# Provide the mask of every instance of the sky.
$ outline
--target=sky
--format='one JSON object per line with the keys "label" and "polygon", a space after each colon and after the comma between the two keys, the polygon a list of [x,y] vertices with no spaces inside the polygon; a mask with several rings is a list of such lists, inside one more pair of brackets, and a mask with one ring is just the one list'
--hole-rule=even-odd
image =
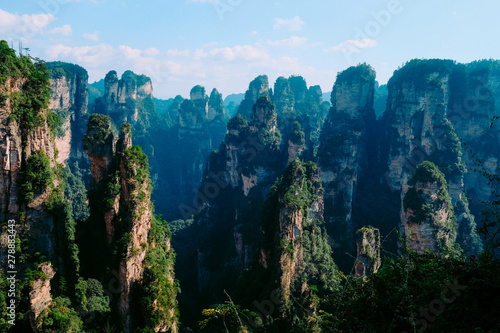
{"label": "sky", "polygon": [[267,74],[272,86],[278,76],[302,75],[309,85],[320,85],[324,93],[331,91],[337,73],[357,64],[365,62],[373,66],[380,84],[385,84],[397,68],[413,58],[445,58],[465,62],[482,59],[500,59],[500,0],[312,0],[308,1],[214,0],[33,0],[12,1],[0,0],[0,38],[9,41],[17,50],[20,40],[32,56],[49,61],[63,61],[77,64],[88,70],[90,83],[100,80],[111,70],[116,70],[120,76],[126,69],[152,77],[155,97],[167,98],[179,95],[187,98],[192,87],[198,84],[205,86],[207,91],[217,88],[223,95],[245,92],[250,81],[258,75]]}

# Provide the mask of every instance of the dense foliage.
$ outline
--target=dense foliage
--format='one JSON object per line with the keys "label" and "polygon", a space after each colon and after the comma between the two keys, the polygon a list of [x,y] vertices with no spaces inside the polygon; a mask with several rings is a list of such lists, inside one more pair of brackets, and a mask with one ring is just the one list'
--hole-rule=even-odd
{"label": "dense foliage", "polygon": [[50,164],[50,161],[44,150],[38,150],[29,156],[26,162],[26,167],[21,172],[21,178],[23,182],[21,186],[23,199],[27,202],[31,202],[36,194],[40,194],[47,189],[47,187],[51,186],[54,178],[54,174]]}
{"label": "dense foliage", "polygon": [[171,234],[167,222],[162,220],[157,216],[152,219],[151,226],[148,237],[148,248],[144,264],[145,268],[143,278],[141,282],[140,299],[143,316],[149,320],[145,323],[150,327],[164,327],[168,330],[172,329],[178,319],[176,294],[180,291],[178,281],[174,280],[174,276],[173,272],[175,257],[175,252],[171,249],[170,244]]}

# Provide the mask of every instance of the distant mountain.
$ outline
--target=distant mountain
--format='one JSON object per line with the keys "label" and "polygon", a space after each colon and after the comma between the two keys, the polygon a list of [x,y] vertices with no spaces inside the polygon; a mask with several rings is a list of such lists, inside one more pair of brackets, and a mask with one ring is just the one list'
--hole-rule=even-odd
{"label": "distant mountain", "polygon": [[331,104],[330,102],[332,101],[330,101],[331,97],[331,90],[330,92],[326,92],[322,94],[322,100],[330,103]]}
{"label": "distant mountain", "polygon": [[94,103],[96,99],[104,95],[105,91],[105,87],[104,78],[100,80],[95,82],[91,84],[88,84],[89,100],[89,104],[90,104]]}
{"label": "distant mountain", "polygon": [[228,115],[232,117],[236,114],[238,107],[243,100],[245,95],[244,93],[239,93],[241,94],[231,94],[227,96],[224,100],[224,106]]}

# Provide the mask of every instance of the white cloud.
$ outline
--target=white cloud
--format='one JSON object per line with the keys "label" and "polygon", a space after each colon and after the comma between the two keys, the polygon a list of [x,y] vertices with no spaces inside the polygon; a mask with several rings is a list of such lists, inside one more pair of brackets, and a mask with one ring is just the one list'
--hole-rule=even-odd
{"label": "white cloud", "polygon": [[85,39],[97,42],[98,40],[99,42],[99,35],[97,31],[96,31],[92,33],[86,33],[82,34],[82,37]]}
{"label": "white cloud", "polygon": [[56,19],[53,15],[49,14],[36,14],[26,15],[28,14],[21,15],[10,13],[1,9],[0,10],[0,33],[5,34],[16,34],[26,38],[31,38],[34,34],[39,33],[43,33],[46,28]]}
{"label": "white cloud", "polygon": [[183,50],[173,49],[169,49],[171,50],[167,50],[166,55],[169,57],[179,57],[179,56],[183,57],[187,57],[190,55],[190,51],[188,50]]}
{"label": "white cloud", "polygon": [[274,41],[268,40],[268,44],[275,47],[281,47],[296,48],[304,46],[307,42],[307,38],[303,37],[294,36],[288,37],[290,38]]}
{"label": "white cloud", "polygon": [[253,46],[249,45],[235,45],[237,46],[212,49],[209,53],[212,56],[221,56],[225,60],[230,61],[239,60],[248,61],[263,60],[268,58],[269,56],[265,50],[257,48]]}
{"label": "white cloud", "polygon": [[355,52],[361,49],[367,49],[375,47],[377,45],[377,41],[372,39],[363,39],[359,40],[348,40],[337,45],[329,49],[328,49],[324,51],[331,52],[329,51],[336,52]]}
{"label": "white cloud", "polygon": [[69,25],[64,25],[60,27],[57,27],[49,31],[48,33],[54,35],[70,36],[72,33],[72,27]]}
{"label": "white cloud", "polygon": [[101,66],[108,66],[116,57],[116,50],[111,45],[105,44],[101,44],[93,46],[85,46],[71,47],[60,44],[47,47],[46,52],[49,60],[63,60],[75,62],[84,67],[88,67],[93,68]]}
{"label": "white cloud", "polygon": [[132,48],[128,46],[122,45],[121,46],[120,44],[119,49],[124,56],[129,59],[136,59],[140,57],[142,53],[142,51],[141,50]]}
{"label": "white cloud", "polygon": [[258,31],[255,30],[253,31],[248,35],[253,36],[254,36],[258,34]]}
{"label": "white cloud", "polygon": [[296,16],[291,19],[283,19],[279,18],[275,19],[274,30],[279,30],[277,29],[285,28],[291,31],[297,31],[301,30],[303,25],[306,23],[304,22],[303,22],[299,16]]}
{"label": "white cloud", "polygon": [[144,55],[147,56],[153,57],[158,55],[159,53],[160,55],[160,51],[157,49],[153,47],[151,48],[147,48],[149,49],[144,50]]}
{"label": "white cloud", "polygon": [[244,92],[249,82],[259,74],[266,73],[271,78],[296,74],[308,75],[316,71],[312,67],[305,65],[296,57],[274,55],[268,51],[269,46],[256,44],[248,45],[218,46],[188,50],[171,49],[166,51],[161,51],[153,48],[145,49],[139,49],[124,45],[117,47],[106,44],[73,47],[61,44],[48,46],[45,58],[49,61],[58,60],[76,63],[87,69],[91,82],[100,80],[111,70],[116,70],[119,74],[127,70],[131,70],[138,74],[145,74],[152,79],[156,97],[174,96],[178,94],[188,96],[190,89],[197,84],[203,85],[209,90],[215,88],[224,93]]}

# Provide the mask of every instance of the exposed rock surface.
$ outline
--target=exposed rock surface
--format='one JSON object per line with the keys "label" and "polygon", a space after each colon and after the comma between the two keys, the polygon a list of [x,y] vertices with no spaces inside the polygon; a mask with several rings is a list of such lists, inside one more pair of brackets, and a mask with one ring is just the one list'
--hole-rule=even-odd
{"label": "exposed rock surface", "polygon": [[[458,225],[460,245],[472,253],[478,252],[481,245],[475,230],[476,226],[473,216],[469,213],[468,202],[465,196],[465,191],[468,186],[464,182],[465,165],[471,170],[473,166],[467,157],[466,164],[461,160],[463,155],[459,138],[464,139],[464,121],[457,118],[458,101],[464,97],[465,86],[469,85],[466,79],[466,66],[456,64],[449,60],[413,60],[395,73],[388,85],[389,93],[386,112],[384,116],[387,137],[386,146],[381,150],[386,152],[383,159],[387,158],[387,170],[384,177],[393,191],[401,193],[401,199],[405,196],[409,182],[417,165],[426,160],[431,161],[444,173],[453,206],[458,210]],[[461,128],[459,133],[455,133],[455,126]],[[483,121],[482,132],[488,127]],[[477,174],[471,179],[478,179]],[[479,118],[489,116],[482,114]],[[469,134],[474,132],[473,126]],[[422,232],[429,232],[424,228]]]}
{"label": "exposed rock surface", "polygon": [[427,250],[436,253],[442,253],[453,249],[457,233],[456,219],[450,197],[447,190],[447,183],[444,176],[434,164],[426,161],[418,166],[412,179],[413,186],[410,187],[406,193],[403,202],[404,212],[402,218],[403,233],[406,237],[407,245],[412,252],[423,253]]}
{"label": "exposed rock surface", "polygon": [[[293,312],[298,298],[302,303],[299,312],[307,318],[311,324],[310,331],[314,331],[314,323],[311,319],[315,314],[317,302],[312,295],[312,285],[321,290],[327,290],[337,285],[336,274],[337,268],[331,257],[331,249],[328,245],[325,230],[320,226],[323,220],[323,191],[318,169],[313,162],[305,163],[297,159],[292,161],[284,173],[273,186],[265,203],[262,218],[262,232],[258,260],[253,272],[246,272],[242,279],[241,285],[246,285],[243,300],[276,298],[280,301],[272,300],[278,306],[277,312],[271,314],[278,322],[281,315],[288,311]],[[283,323],[278,326],[282,329],[290,329],[292,323]],[[251,281],[249,276],[254,277]]]}
{"label": "exposed rock surface", "polygon": [[272,99],[273,103],[275,103],[278,116],[278,127],[284,138],[283,144],[289,151],[289,162],[296,157],[300,157],[306,159],[312,159],[316,152],[319,141],[319,137],[325,116],[322,104],[322,92],[320,86],[312,86],[308,88],[305,80],[300,76],[292,76],[288,78],[280,77],[275,81]]}
{"label": "exposed rock surface", "polygon": [[356,277],[372,275],[376,273],[380,267],[381,263],[380,250],[380,230],[372,227],[365,227],[358,230],[356,242],[357,248],[357,258],[355,266],[355,275]]}
{"label": "exposed rock surface", "polygon": [[[95,238],[96,243],[100,240],[100,244],[94,244],[94,248],[109,251],[109,257],[102,261],[93,274],[103,274],[97,270],[107,267],[118,270],[120,286],[120,292],[117,304],[117,311],[121,318],[124,331],[129,332],[138,327],[143,320],[140,316],[141,311],[138,292],[145,268],[145,260],[148,250],[148,238],[153,218],[153,207],[151,201],[152,184],[149,175],[149,167],[146,156],[138,146],[132,146],[132,135],[130,123],[126,122],[122,125],[119,137],[112,130],[110,117],[101,115],[91,115],[85,140],[85,149],[91,162],[92,177],[91,182],[90,196],[92,228],[98,230],[105,230],[106,238],[102,237]],[[153,329],[158,332],[163,326],[177,332],[177,326],[175,316],[175,306],[165,311],[173,311],[170,323],[160,321]],[[174,277],[171,275],[163,278],[169,278],[173,283]],[[168,244],[166,252],[171,252]],[[173,265],[169,270],[172,275]],[[175,300],[175,292],[172,296]]]}
{"label": "exposed rock surface", "polygon": [[354,253],[354,227],[352,219],[353,207],[360,175],[367,167],[367,153],[368,147],[367,130],[375,123],[375,114],[373,108],[373,102],[375,79],[375,73],[371,67],[366,64],[352,67],[338,74],[331,96],[332,107],[325,123],[320,139],[320,146],[318,152],[318,163],[325,193],[325,220],[331,243],[334,248],[341,246],[344,253],[347,249]]}
{"label": "exposed rock surface", "polygon": [[49,108],[61,117],[62,124],[56,135],[55,142],[59,152],[57,160],[58,163],[65,163],[70,158],[81,161],[85,156],[83,152],[82,140],[84,135],[88,116],[87,108],[88,100],[88,75],[86,70],[79,66],[62,62],[47,62],[50,74],[51,90],[51,95],[49,103]]}
{"label": "exposed rock surface", "polygon": [[191,267],[185,271],[178,271],[179,276],[196,274],[195,284],[185,286],[186,293],[183,297],[194,297],[202,302],[213,303],[220,297],[225,297],[222,293],[223,288],[230,291],[245,268],[249,267],[254,258],[254,254],[257,249],[260,230],[260,215],[265,197],[271,185],[285,166],[286,159],[279,149],[281,140],[277,125],[277,118],[273,105],[268,97],[260,97],[254,107],[250,123],[239,114],[228,123],[226,139],[217,152],[212,153],[209,157],[200,189],[183,209],[196,213],[195,220],[193,248],[188,256],[196,256],[197,260],[196,267]]}
{"label": "exposed rock surface", "polygon": [[30,320],[31,326],[34,332],[37,332],[41,324],[37,320],[44,310],[51,306],[52,302],[51,288],[50,283],[51,279],[55,276],[55,272],[52,267],[51,263],[44,263],[38,266],[38,271],[41,272],[42,276],[33,280],[31,284],[30,301]]}

